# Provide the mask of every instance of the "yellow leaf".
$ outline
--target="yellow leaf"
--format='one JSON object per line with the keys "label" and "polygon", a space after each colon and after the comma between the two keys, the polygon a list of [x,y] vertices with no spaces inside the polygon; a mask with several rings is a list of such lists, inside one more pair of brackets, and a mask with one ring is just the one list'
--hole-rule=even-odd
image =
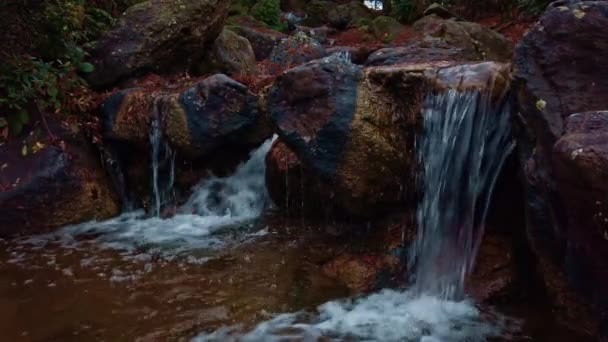
{"label": "yellow leaf", "polygon": [[32,148],[32,150],[34,154],[39,152],[41,150],[45,148],[45,145],[39,142],[36,142]]}
{"label": "yellow leaf", "polygon": [[22,156],[27,156],[28,152],[27,145],[23,145],[21,152]]}

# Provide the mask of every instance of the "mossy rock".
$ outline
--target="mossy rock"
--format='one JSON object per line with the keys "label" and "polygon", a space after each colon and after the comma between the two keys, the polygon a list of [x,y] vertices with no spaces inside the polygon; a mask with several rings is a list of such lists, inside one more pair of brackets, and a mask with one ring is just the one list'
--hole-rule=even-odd
{"label": "mossy rock", "polygon": [[376,38],[386,42],[389,42],[395,39],[396,37],[403,28],[403,26],[394,18],[387,16],[380,16],[373,20],[369,26],[369,32],[373,34]]}
{"label": "mossy rock", "polygon": [[238,74],[251,74],[255,73],[256,67],[256,60],[252,46],[249,41],[245,38],[226,28],[222,32],[215,41],[212,49],[205,61],[200,64],[198,72],[202,74],[215,73],[224,73],[229,75]]}
{"label": "mossy rock", "polygon": [[328,13],[328,24],[333,27],[339,29],[344,29],[355,26],[357,22],[363,19],[372,20],[375,16],[375,14],[363,4],[358,2],[351,2],[351,3],[339,5],[331,9]]}
{"label": "mossy rock", "polygon": [[246,15],[248,14],[251,8],[255,3],[255,0],[232,0],[229,11],[229,16]]}
{"label": "mossy rock", "polygon": [[221,32],[231,3],[224,0],[180,0],[177,5],[175,1],[161,0],[156,1],[149,0],[129,8],[124,14],[114,28],[101,36],[90,51],[91,61],[95,66],[95,71],[87,75],[87,79],[92,86],[100,88],[108,87],[134,76],[148,72],[168,73],[186,71],[203,58],[209,46]]}
{"label": "mossy rock", "polygon": [[321,26],[330,22],[329,14],[339,5],[331,1],[321,0],[312,0],[306,7],[306,12],[308,16],[304,21],[303,25],[307,26],[316,27]]}
{"label": "mossy rock", "polygon": [[226,24],[225,28],[228,28],[236,26],[256,28],[268,28],[268,25],[261,21],[260,21],[249,15],[236,15],[226,18]]}

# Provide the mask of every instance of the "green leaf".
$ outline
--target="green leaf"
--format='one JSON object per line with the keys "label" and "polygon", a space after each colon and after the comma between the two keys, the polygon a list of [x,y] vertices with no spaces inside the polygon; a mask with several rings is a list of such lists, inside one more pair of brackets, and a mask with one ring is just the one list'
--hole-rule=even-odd
{"label": "green leaf", "polygon": [[0,128],[4,128],[4,127],[8,126],[8,122],[5,117],[0,117]]}
{"label": "green leaf", "polygon": [[53,98],[57,96],[58,92],[57,88],[54,86],[49,86],[47,89],[47,94],[51,97]]}
{"label": "green leaf", "polygon": [[79,70],[85,73],[89,73],[94,71],[95,69],[95,68],[92,64],[87,62],[84,62],[79,65]]}

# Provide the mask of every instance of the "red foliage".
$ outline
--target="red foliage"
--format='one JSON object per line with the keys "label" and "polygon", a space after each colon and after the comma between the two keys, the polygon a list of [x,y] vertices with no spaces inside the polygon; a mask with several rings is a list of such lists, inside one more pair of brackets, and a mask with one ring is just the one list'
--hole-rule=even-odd
{"label": "red foliage", "polygon": [[503,22],[500,16],[496,15],[496,16],[489,17],[479,20],[478,23],[482,25],[490,28],[495,30],[503,35],[507,38],[514,43],[517,43],[534,23],[536,21],[531,18],[517,19],[507,22]]}
{"label": "red foliage", "polygon": [[336,46],[348,46],[357,47],[365,45],[366,46],[376,46],[384,44],[375,38],[374,36],[356,28],[345,30],[332,37],[334,40]]}
{"label": "red foliage", "polygon": [[395,38],[392,43],[398,46],[405,45],[410,42],[414,39],[418,37],[419,37],[419,33],[413,30],[411,26],[406,26]]}
{"label": "red foliage", "polygon": [[252,92],[257,93],[264,88],[272,83],[276,77],[284,71],[288,67],[284,67],[276,63],[274,63],[268,60],[263,60],[257,64],[257,74],[243,74],[233,75],[233,79],[247,86]]}

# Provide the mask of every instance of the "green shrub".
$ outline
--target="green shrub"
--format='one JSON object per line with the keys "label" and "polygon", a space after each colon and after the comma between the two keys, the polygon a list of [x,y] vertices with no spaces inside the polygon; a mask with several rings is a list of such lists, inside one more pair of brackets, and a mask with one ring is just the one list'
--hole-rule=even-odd
{"label": "green shrub", "polygon": [[519,9],[526,13],[533,15],[539,15],[545,10],[548,5],[550,1],[548,0],[517,0],[517,4]]}
{"label": "green shrub", "polygon": [[59,112],[69,114],[80,114],[87,111],[91,103],[91,98],[86,83],[78,74],[93,71],[93,65],[84,61],[86,57],[84,49],[88,44],[114,23],[114,18],[105,11],[91,5],[91,1],[79,0],[48,0],[38,7],[32,7],[31,11],[30,24],[35,25],[39,40],[28,51],[3,58],[0,68],[0,136],[6,136],[6,129],[13,136],[20,134],[24,126],[29,123],[31,111],[38,111],[41,115]]}
{"label": "green shrub", "polygon": [[251,9],[253,17],[267,24],[272,27],[279,27],[281,24],[280,16],[281,12],[280,7],[280,0],[259,0]]}

